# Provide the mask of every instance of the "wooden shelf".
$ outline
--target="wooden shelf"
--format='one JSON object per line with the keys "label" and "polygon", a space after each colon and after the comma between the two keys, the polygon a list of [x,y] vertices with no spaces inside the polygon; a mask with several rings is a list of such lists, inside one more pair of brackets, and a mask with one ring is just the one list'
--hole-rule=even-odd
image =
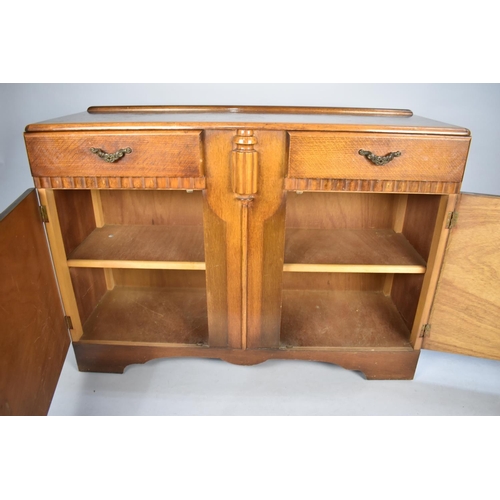
{"label": "wooden shelf", "polygon": [[281,343],[293,347],[341,347],[364,348],[411,348],[409,341],[410,333],[392,300],[381,292],[361,291],[288,290],[284,290],[282,296],[282,308]]}
{"label": "wooden shelf", "polygon": [[185,344],[194,345],[208,342],[208,326],[206,292],[204,288],[171,288],[133,287],[118,286],[106,293],[84,325],[81,341],[114,342],[127,342]]}
{"label": "wooden shelf", "polygon": [[101,228],[96,228],[69,256],[68,263],[70,267],[129,268],[148,269],[188,269],[205,270],[203,238],[203,226],[119,225],[106,225]]}
{"label": "wooden shelf", "polygon": [[421,274],[425,273],[426,263],[401,233],[397,233],[390,229],[315,229],[287,228],[285,240],[285,256],[284,271],[299,272],[332,272],[381,273],[398,273]]}

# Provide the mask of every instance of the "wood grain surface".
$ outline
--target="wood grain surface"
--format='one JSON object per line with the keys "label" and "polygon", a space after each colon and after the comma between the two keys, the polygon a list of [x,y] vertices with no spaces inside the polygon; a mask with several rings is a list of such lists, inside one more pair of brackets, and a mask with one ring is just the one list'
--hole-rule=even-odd
{"label": "wood grain surface", "polygon": [[190,193],[183,191],[131,191],[105,190],[100,192],[104,222],[106,224],[141,225],[194,226],[203,226],[203,196],[201,190]]}
{"label": "wood grain surface", "polygon": [[284,345],[315,347],[410,347],[409,341],[410,333],[396,308],[390,299],[380,292],[296,290],[283,290],[281,341]]}
{"label": "wood grain surface", "polygon": [[182,261],[204,263],[203,228],[198,226],[118,225],[106,225],[96,229],[69,256],[71,267],[73,259],[86,260],[143,261]]}
{"label": "wood grain surface", "polygon": [[[404,237],[425,261],[429,260],[432,243],[440,238],[441,227],[436,233],[435,229],[439,211],[446,203],[446,197],[442,196],[416,195],[408,195],[404,218],[401,230]],[[428,278],[423,276],[394,275],[390,296],[411,331],[413,327],[424,284]],[[428,269],[431,273],[435,271],[434,267],[426,266],[426,274]],[[443,213],[441,215],[440,224],[442,221]]]}
{"label": "wood grain surface", "polygon": [[48,246],[40,216],[35,190],[29,190],[0,216],[0,415],[43,415],[47,414],[67,352],[70,340],[52,267]]}
{"label": "wood grain surface", "polygon": [[68,191],[58,190],[54,190],[53,193],[57,209],[60,228],[65,250],[66,256],[68,256],[79,246],[83,240],[89,236],[96,227],[96,219],[92,200],[91,191],[87,190]]}
{"label": "wood grain surface", "polygon": [[79,318],[75,317],[75,314],[71,315],[71,320],[83,324],[89,317],[108,289],[108,285],[105,274],[104,269],[100,268],[90,268],[76,269],[70,268],[72,288],[78,308]]}
{"label": "wood grain surface", "polygon": [[130,342],[158,342],[180,344],[195,344],[200,342],[207,343],[208,339],[208,331],[206,301],[206,293],[204,288],[130,287],[116,286],[112,291],[108,291],[84,325],[84,334],[81,340],[92,340]]}
{"label": "wood grain surface", "polygon": [[219,346],[241,348],[242,287],[241,264],[241,207],[231,187],[231,165],[230,161],[235,131],[207,131],[204,135],[206,165],[207,189],[204,193],[204,220],[208,315],[210,343]]}
{"label": "wood grain surface", "polygon": [[379,292],[383,290],[385,279],[385,274],[370,273],[366,274],[354,273],[333,273],[325,272],[317,273],[283,272],[283,290],[305,290],[360,291],[370,291]]}
{"label": "wood grain surface", "polygon": [[115,344],[96,343],[83,341],[73,344],[80,371],[90,371],[122,373],[126,366],[136,363],[144,363],[152,359],[174,357],[218,358],[234,364],[245,365],[257,364],[272,359],[296,359],[331,363],[341,366],[346,369],[360,371],[368,380],[409,380],[413,378],[420,351],[409,348],[370,349],[366,350],[343,348],[316,349],[316,350],[293,348],[289,349],[258,349],[252,350],[230,349],[224,349],[190,346],[175,347],[166,345]]}
{"label": "wood grain surface", "polygon": [[[460,182],[463,176],[470,142],[469,138],[454,138],[407,136],[395,136],[380,134],[323,133],[315,132],[289,132],[290,144],[288,176],[294,178],[319,178],[405,180]],[[378,156],[384,156],[392,152],[400,152],[401,156],[382,166],[375,165],[364,156],[359,155],[359,150],[367,150]]]}
{"label": "wood grain surface", "polygon": [[290,114],[356,115],[375,116],[404,116],[408,117],[413,115],[412,111],[406,109],[372,108],[332,107],[290,106],[225,106],[217,105],[203,106],[171,105],[149,106],[92,106],[87,109],[88,113],[93,114],[126,113],[174,113],[178,112],[195,113],[254,113],[271,114],[275,113]]}
{"label": "wood grain surface", "polygon": [[[166,106],[91,107],[87,112],[27,126],[25,137],[31,167],[41,198],[47,201],[50,221],[47,226],[64,303],[74,320],[73,339],[80,369],[119,371],[128,364],[164,356],[188,355],[219,358],[244,365],[275,358],[321,360],[364,371],[368,378],[412,378],[418,356],[415,328],[426,318],[430,298],[422,296],[433,292],[444,247],[444,212],[460,188],[471,136],[467,129],[413,116],[410,110],[257,106]],[[89,151],[98,147],[109,153],[129,146],[133,152],[110,164]],[[359,153],[360,148],[381,156],[398,150],[402,154],[383,166],[377,166]],[[484,266],[491,275],[493,266]]]}
{"label": "wood grain surface", "polygon": [[393,180],[345,178],[338,179],[332,178],[295,178],[287,177],[284,182],[285,188],[290,191],[298,191],[302,192],[309,191],[355,192],[380,193],[418,193],[441,194],[455,194],[460,192],[461,182],[433,181]]}
{"label": "wood grain surface", "polygon": [[153,177],[137,176],[126,176],[106,175],[74,176],[70,174],[63,176],[42,176],[34,177],[34,183],[37,188],[58,189],[101,189],[105,190],[109,189],[118,190],[164,190],[168,189],[185,190],[200,190],[206,187],[205,177],[173,177],[157,176]]}
{"label": "wood grain surface", "polygon": [[[115,176],[119,177],[134,176],[153,177],[157,176],[170,177],[203,177],[201,138],[201,131],[151,132],[116,132],[90,133],[86,132],[25,134],[26,147],[33,177],[100,176]],[[91,148],[101,149],[108,153],[114,153],[120,149],[131,148],[132,152],[112,163],[107,162],[91,152]]]}
{"label": "wood grain surface", "polygon": [[390,194],[378,194],[374,195],[354,193],[318,193],[313,192],[300,194],[294,193],[287,193],[286,200],[286,228],[332,229],[392,229],[394,224],[394,215],[397,211],[398,196]]}
{"label": "wood grain surface", "polygon": [[187,288],[202,288],[206,287],[206,276],[204,271],[196,270],[185,271],[183,270],[161,270],[113,269],[112,271],[114,280],[116,285],[138,287],[148,287]]}
{"label": "wood grain surface", "polygon": [[495,359],[500,359],[500,291],[499,280],[500,258],[500,197],[473,195],[462,195],[456,209],[459,215],[457,224],[451,231],[442,269],[429,321],[431,328],[428,336],[424,338],[423,344],[424,348]]}
{"label": "wood grain surface", "polygon": [[256,131],[255,135],[258,141],[256,147],[259,152],[259,174],[257,194],[249,210],[248,227],[248,338],[247,345],[249,349],[256,348],[279,347],[279,341],[281,292],[283,268],[285,220],[285,193],[281,186],[286,166],[286,136],[285,132],[265,131]]}
{"label": "wood grain surface", "polygon": [[78,340],[83,333],[82,323],[80,319],[79,312],[81,305],[77,303],[69,267],[68,268],[67,259],[61,225],[59,219],[59,213],[56,201],[55,191],[48,189],[49,190],[40,189],[38,192],[41,204],[45,206],[48,216],[48,221],[45,225],[51,253],[60,293],[64,307],[65,314],[71,318],[72,323],[71,336],[73,340]]}
{"label": "wood grain surface", "polygon": [[259,130],[316,130],[382,132],[397,134],[402,133],[410,133],[418,135],[446,135],[469,136],[470,132],[464,128],[413,115],[409,110],[368,109],[364,108],[330,108],[239,106],[120,106],[118,107],[91,107],[89,112],[80,113],[26,126],[26,132],[66,131],[83,130],[93,131],[100,130],[117,130],[121,131],[198,129],[211,130],[234,130],[240,128]]}
{"label": "wood grain surface", "polygon": [[[424,327],[428,322],[430,312],[443,262],[446,247],[450,231],[448,225],[448,220],[450,215],[455,208],[457,201],[458,195],[441,196],[431,245],[427,262],[427,270],[421,287],[420,296],[414,318],[411,339],[412,346],[416,349],[420,349],[423,340],[422,333]],[[396,298],[393,294],[393,300],[398,304]]]}
{"label": "wood grain surface", "polygon": [[428,260],[434,234],[439,209],[445,198],[439,196],[417,195],[410,195],[407,199],[404,222],[401,231],[403,235],[424,260]]}
{"label": "wood grain surface", "polygon": [[[325,271],[332,270],[328,266],[338,266],[339,272],[344,272],[340,270],[347,266],[351,272],[368,272],[367,267],[371,272],[410,273],[424,273],[426,264],[422,258],[403,235],[396,233],[391,229],[306,229],[290,228],[286,230],[285,249],[285,261],[284,270],[307,271],[309,265],[319,271],[322,265]],[[296,264],[293,268],[290,264]]]}

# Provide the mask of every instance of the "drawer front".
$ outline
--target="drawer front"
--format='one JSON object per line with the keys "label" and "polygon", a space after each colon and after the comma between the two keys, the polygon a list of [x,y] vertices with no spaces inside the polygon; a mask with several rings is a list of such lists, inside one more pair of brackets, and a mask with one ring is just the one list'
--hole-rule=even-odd
{"label": "drawer front", "polygon": [[[25,140],[32,173],[34,177],[82,176],[155,177],[203,177],[201,131],[163,131],[161,132],[135,132],[91,133],[83,132],[25,133]],[[130,147],[131,152],[125,154],[114,162],[109,162],[92,152],[93,148],[112,154]]]}
{"label": "drawer front", "polygon": [[[385,180],[437,181],[459,183],[462,179],[470,142],[470,137],[441,137],[376,134],[289,132],[289,167],[288,178]],[[377,165],[365,156],[359,154],[359,150],[368,151],[380,157],[399,151],[400,155],[394,157],[384,165]]]}

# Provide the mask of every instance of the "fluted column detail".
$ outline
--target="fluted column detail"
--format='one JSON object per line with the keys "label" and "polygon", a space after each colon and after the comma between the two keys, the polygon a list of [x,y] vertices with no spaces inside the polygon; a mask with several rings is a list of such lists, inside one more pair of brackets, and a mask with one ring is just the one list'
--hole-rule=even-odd
{"label": "fluted column detail", "polygon": [[237,130],[237,134],[233,139],[234,147],[232,153],[232,187],[235,194],[244,197],[251,197],[258,192],[258,152],[253,148],[257,142],[253,130]]}

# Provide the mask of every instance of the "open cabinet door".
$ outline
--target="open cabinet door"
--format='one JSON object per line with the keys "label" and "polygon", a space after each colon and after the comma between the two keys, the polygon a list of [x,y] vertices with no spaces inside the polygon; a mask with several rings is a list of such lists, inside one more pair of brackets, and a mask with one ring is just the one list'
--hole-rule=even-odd
{"label": "open cabinet door", "polygon": [[500,360],[500,197],[468,194],[461,196],[455,210],[458,214],[456,226],[452,227],[429,321],[430,329],[423,342],[423,348]]}
{"label": "open cabinet door", "polygon": [[31,189],[27,191],[10,207],[0,215],[0,415],[43,415],[47,414],[67,352],[70,342],[68,331],[65,321],[35,191]]}

